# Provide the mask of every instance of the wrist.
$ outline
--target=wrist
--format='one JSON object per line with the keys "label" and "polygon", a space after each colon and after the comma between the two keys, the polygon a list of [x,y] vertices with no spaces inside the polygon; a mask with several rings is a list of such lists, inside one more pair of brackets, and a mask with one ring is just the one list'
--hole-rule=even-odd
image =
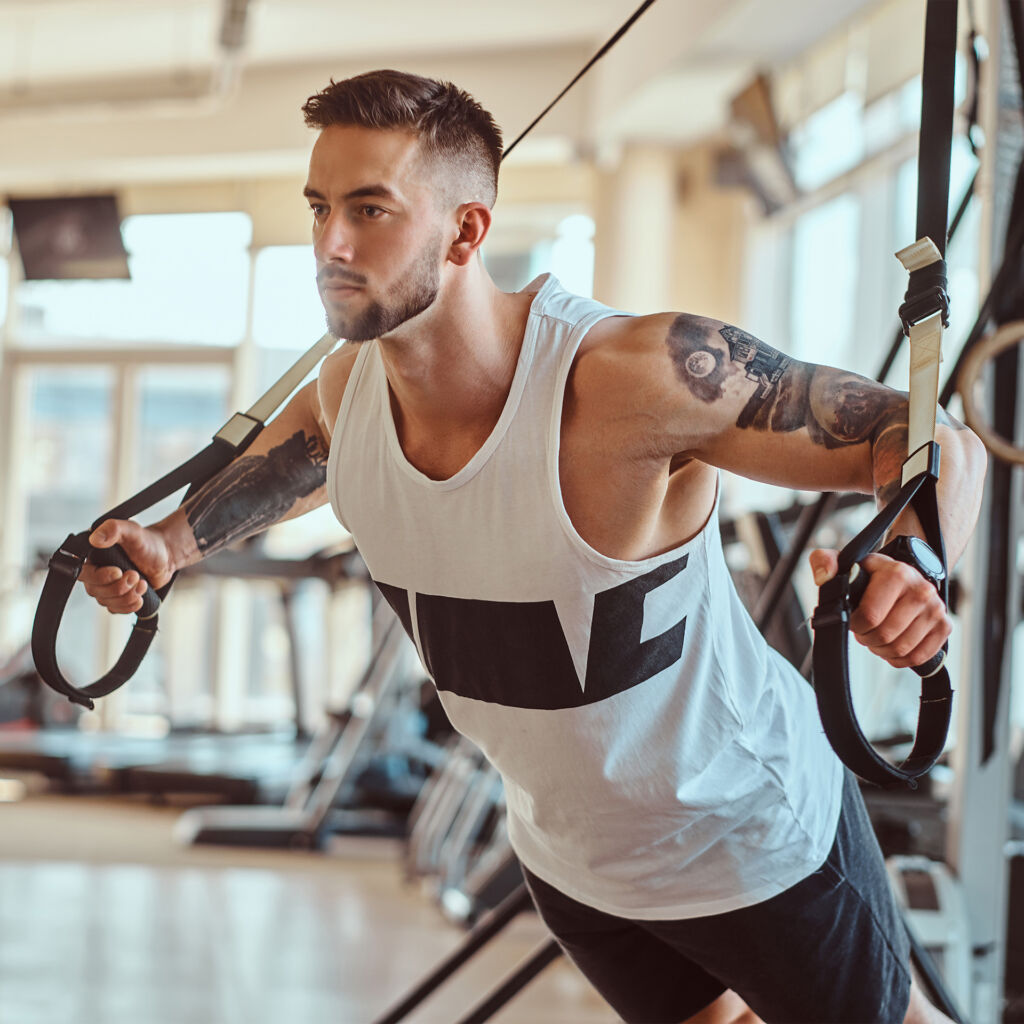
{"label": "wrist", "polygon": [[906,534],[902,534],[890,539],[877,553],[912,566],[940,591],[947,575],[947,571],[940,557],[927,542],[918,536]]}
{"label": "wrist", "polygon": [[203,554],[199,549],[184,510],[180,508],[148,528],[160,536],[167,562],[167,574],[172,575],[202,559]]}

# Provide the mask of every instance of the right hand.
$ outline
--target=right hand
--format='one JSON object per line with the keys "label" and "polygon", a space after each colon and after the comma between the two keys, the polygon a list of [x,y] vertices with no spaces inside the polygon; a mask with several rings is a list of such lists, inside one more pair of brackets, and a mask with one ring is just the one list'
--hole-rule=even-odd
{"label": "right hand", "polygon": [[110,612],[121,614],[135,613],[142,605],[142,595],[148,590],[146,579],[157,590],[168,582],[174,574],[169,546],[164,536],[158,529],[143,527],[131,521],[105,520],[91,535],[88,541],[96,548],[108,548],[118,543],[145,578],[134,571],[123,572],[115,566],[96,566],[87,561],[83,567],[79,578],[87,593]]}

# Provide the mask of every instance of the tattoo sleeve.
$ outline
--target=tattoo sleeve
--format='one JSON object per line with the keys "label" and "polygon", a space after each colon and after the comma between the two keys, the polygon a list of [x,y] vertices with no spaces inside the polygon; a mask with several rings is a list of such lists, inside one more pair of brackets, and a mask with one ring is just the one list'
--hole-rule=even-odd
{"label": "tattoo sleeve", "polygon": [[[870,444],[876,497],[884,504],[900,489],[900,470],[907,453],[907,396],[853,373],[793,360],[738,328],[682,314],[672,323],[666,341],[677,377],[696,399],[707,404],[732,401],[741,407],[734,424],[740,429],[774,433],[787,433],[806,428],[812,443],[831,449],[866,443]],[[940,411],[940,421],[959,429],[963,426]]]}
{"label": "tattoo sleeve", "polygon": [[255,534],[287,516],[298,502],[317,491],[326,481],[327,454],[320,440],[299,431],[261,456],[243,455],[231,463],[185,504],[185,513],[200,552],[206,556],[234,541]]}

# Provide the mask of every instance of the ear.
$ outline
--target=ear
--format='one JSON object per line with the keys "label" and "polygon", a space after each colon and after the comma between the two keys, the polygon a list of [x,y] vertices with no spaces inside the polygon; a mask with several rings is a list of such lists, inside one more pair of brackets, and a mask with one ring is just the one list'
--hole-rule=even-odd
{"label": "ear", "polygon": [[492,218],[491,210],[483,203],[473,202],[460,205],[456,212],[458,234],[448,250],[448,261],[460,266],[466,266],[478,251],[488,233]]}

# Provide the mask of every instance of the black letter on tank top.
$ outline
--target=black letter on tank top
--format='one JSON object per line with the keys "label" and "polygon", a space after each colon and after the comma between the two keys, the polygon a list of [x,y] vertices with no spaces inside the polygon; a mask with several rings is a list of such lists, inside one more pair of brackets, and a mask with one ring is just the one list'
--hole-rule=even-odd
{"label": "black letter on tank top", "polygon": [[684,555],[645,574],[595,596],[585,687],[588,704],[624,691],[652,677],[675,663],[681,657],[686,625],[685,616],[668,631],[641,642],[646,594],[683,572],[689,557]]}
{"label": "black letter on tank top", "polygon": [[503,602],[409,593],[400,587],[376,583],[411,637],[410,597],[415,600],[421,655],[438,689],[476,700],[511,707],[552,710],[584,706],[604,700],[644,682],[675,663],[681,656],[686,623],[685,617],[665,632],[642,641],[645,596],[683,571],[688,561],[685,555],[643,575],[595,596],[585,687],[581,684],[553,601]]}
{"label": "black letter on tank top", "polygon": [[415,641],[412,626],[408,592],[404,589],[375,581],[376,585],[399,619],[409,638]]}
{"label": "black letter on tank top", "polygon": [[584,694],[553,602],[498,602],[418,594],[416,598],[417,619],[423,659],[438,689],[485,702],[515,707],[552,710],[589,704],[588,696]]}

